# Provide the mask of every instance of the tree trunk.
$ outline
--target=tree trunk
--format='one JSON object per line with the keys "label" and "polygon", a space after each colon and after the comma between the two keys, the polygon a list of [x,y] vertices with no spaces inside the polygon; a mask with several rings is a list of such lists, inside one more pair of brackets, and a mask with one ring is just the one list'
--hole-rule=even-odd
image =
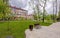
{"label": "tree trunk", "polygon": [[43,9],[43,23],[45,19],[44,15],[45,17],[45,13],[46,1],[48,0],[45,0],[44,6]]}
{"label": "tree trunk", "polygon": [[53,22],[55,22],[55,18],[54,9],[54,1],[53,3]]}
{"label": "tree trunk", "polygon": [[56,9],[55,20],[56,22],[57,16],[57,0],[56,1]]}

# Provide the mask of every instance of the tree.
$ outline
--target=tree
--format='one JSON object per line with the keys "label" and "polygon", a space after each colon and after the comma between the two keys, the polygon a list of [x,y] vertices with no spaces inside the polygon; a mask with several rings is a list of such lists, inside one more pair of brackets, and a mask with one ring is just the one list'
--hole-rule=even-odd
{"label": "tree", "polygon": [[59,6],[58,18],[60,18],[60,3]]}
{"label": "tree", "polygon": [[55,18],[54,9],[54,1],[53,3],[53,22],[55,22]]}
{"label": "tree", "polygon": [[[30,5],[30,7],[31,5],[34,11],[34,14],[37,20],[39,21],[40,17],[40,15],[42,11],[40,11],[40,7],[43,7],[43,23],[44,21],[45,16],[44,18],[45,15],[45,11],[47,11],[45,9],[47,1],[48,0],[42,0],[44,1],[40,0],[35,1],[39,3],[35,4],[34,3],[35,0],[31,0]],[[43,4],[43,5],[40,3],[41,1]]]}
{"label": "tree", "polygon": [[5,17],[9,15],[10,11],[10,9],[7,3],[4,3],[7,1],[1,0],[0,3],[0,12],[2,15],[3,13],[2,18],[5,19]]}
{"label": "tree", "polygon": [[48,0],[44,0],[43,2],[42,0],[43,5],[40,4],[41,7],[43,7],[43,19],[42,19],[44,23],[45,17],[44,18],[45,14],[45,9],[47,1]]}
{"label": "tree", "polygon": [[34,0],[31,0],[29,3],[30,7],[33,9],[34,19],[37,20],[37,16],[36,9],[36,5],[34,4]]}
{"label": "tree", "polygon": [[56,22],[57,16],[57,0],[53,1],[53,22]]}
{"label": "tree", "polygon": [[55,20],[56,22],[57,16],[57,0],[55,0],[56,4],[56,9]]}

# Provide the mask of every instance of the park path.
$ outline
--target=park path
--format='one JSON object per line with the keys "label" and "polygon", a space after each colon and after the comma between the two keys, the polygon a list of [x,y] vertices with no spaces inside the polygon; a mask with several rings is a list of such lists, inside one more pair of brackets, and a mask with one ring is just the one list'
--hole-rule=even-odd
{"label": "park path", "polygon": [[[56,22],[58,23],[53,23],[52,25],[48,26],[42,26],[41,30],[40,28],[40,33],[39,34],[40,38],[60,38],[60,22]],[[42,31],[42,32],[41,33],[41,31]]]}

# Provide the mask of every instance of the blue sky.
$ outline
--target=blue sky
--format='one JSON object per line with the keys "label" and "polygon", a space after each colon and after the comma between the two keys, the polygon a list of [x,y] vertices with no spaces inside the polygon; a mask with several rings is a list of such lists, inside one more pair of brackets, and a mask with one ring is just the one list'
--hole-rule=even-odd
{"label": "blue sky", "polygon": [[[29,2],[31,1],[29,0],[10,0],[9,2],[11,6],[14,6],[22,8],[28,10],[28,13],[31,14],[32,14],[33,10],[32,9],[28,3]],[[48,2],[47,3],[46,9],[49,14],[51,14],[53,12],[52,7],[52,0],[51,0]],[[60,0],[58,0],[58,5],[59,3]],[[36,0],[36,1],[37,1],[38,0]],[[35,1],[35,3],[36,3],[36,2]]]}

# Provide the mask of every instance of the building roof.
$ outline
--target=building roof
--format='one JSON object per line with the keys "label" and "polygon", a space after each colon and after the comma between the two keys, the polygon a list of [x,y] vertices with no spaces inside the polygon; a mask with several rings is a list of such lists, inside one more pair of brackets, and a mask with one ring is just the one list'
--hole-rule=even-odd
{"label": "building roof", "polygon": [[26,11],[28,10],[24,10],[24,9],[13,6],[10,6],[10,7],[18,10]]}

